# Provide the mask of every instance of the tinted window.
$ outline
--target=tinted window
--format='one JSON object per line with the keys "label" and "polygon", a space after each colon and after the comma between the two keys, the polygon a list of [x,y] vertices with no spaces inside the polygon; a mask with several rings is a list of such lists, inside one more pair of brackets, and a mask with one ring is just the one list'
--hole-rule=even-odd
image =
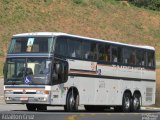
{"label": "tinted window", "polygon": [[83,40],[82,45],[82,55],[83,59],[93,60],[97,60],[97,50],[96,43],[91,41]]}
{"label": "tinted window", "polygon": [[122,48],[120,47],[112,46],[111,53],[112,51],[112,62],[118,63],[117,62],[119,63],[122,62]]}
{"label": "tinted window", "polygon": [[124,48],[124,52],[123,63],[131,65],[136,65],[136,50],[131,48]]}
{"label": "tinted window", "polygon": [[12,39],[11,46],[10,44],[9,51],[7,52],[12,53],[46,53],[51,52],[52,48],[51,50],[53,42],[53,38],[43,37],[18,37],[20,38],[16,38]]}
{"label": "tinted window", "polygon": [[137,50],[136,55],[136,64],[139,66],[146,66],[146,52],[143,50]]}
{"label": "tinted window", "polygon": [[99,44],[98,47],[98,54],[99,52],[98,56],[98,60],[105,61],[109,62],[110,60],[110,45],[105,44],[101,43],[103,44]]}
{"label": "tinted window", "polygon": [[57,37],[55,48],[55,53],[58,55],[66,56],[67,54],[68,49],[67,42],[67,38],[63,37],[59,37],[58,39]]}
{"label": "tinted window", "polygon": [[155,66],[154,53],[155,52],[149,51],[147,53],[147,62],[148,60],[147,65],[149,67],[154,67]]}
{"label": "tinted window", "polygon": [[82,58],[82,54],[81,45],[81,41],[78,39],[74,38],[70,38],[69,40],[68,38],[68,55],[69,57],[78,58]]}

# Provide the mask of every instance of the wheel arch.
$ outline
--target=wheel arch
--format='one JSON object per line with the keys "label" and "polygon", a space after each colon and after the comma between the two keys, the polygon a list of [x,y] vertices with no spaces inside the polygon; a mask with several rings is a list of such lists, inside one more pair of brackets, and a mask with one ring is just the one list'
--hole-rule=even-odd
{"label": "wheel arch", "polygon": [[139,94],[140,96],[140,98],[141,96],[142,98],[141,93],[139,90],[135,90],[133,94],[134,95],[135,94]]}
{"label": "wheel arch", "polygon": [[125,93],[129,93],[132,97],[132,93],[130,89],[126,89],[123,93],[124,96]]}

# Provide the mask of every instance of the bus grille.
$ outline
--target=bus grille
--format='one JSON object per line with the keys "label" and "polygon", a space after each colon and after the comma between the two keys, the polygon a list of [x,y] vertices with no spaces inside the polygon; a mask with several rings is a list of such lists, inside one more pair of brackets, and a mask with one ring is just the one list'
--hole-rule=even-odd
{"label": "bus grille", "polygon": [[153,89],[154,88],[146,88],[146,101],[152,101]]}

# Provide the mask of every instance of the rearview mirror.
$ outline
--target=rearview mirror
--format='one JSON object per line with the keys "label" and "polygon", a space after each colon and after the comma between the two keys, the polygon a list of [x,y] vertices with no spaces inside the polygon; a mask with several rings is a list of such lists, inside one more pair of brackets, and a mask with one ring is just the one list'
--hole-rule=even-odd
{"label": "rearview mirror", "polygon": [[55,70],[56,74],[61,74],[62,72],[62,65],[59,63],[58,62],[55,66]]}

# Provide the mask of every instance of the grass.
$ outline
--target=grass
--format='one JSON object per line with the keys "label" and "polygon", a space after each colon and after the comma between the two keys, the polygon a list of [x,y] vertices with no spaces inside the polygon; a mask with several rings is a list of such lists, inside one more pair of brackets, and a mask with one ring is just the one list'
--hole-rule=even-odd
{"label": "grass", "polygon": [[9,43],[9,40],[13,34],[25,32],[44,31],[58,31],[70,33],[85,36],[111,40],[134,44],[149,45],[154,46],[157,52],[156,55],[157,60],[160,60],[160,40],[159,42],[160,36],[160,13],[158,12],[143,9],[132,6],[134,5],[129,6],[125,6],[118,1],[114,0],[27,0],[23,1],[17,0],[12,1],[8,0],[2,0],[0,3],[0,30],[1,28],[0,41],[1,45],[0,46],[0,56],[3,58],[7,50],[6,49]]}

